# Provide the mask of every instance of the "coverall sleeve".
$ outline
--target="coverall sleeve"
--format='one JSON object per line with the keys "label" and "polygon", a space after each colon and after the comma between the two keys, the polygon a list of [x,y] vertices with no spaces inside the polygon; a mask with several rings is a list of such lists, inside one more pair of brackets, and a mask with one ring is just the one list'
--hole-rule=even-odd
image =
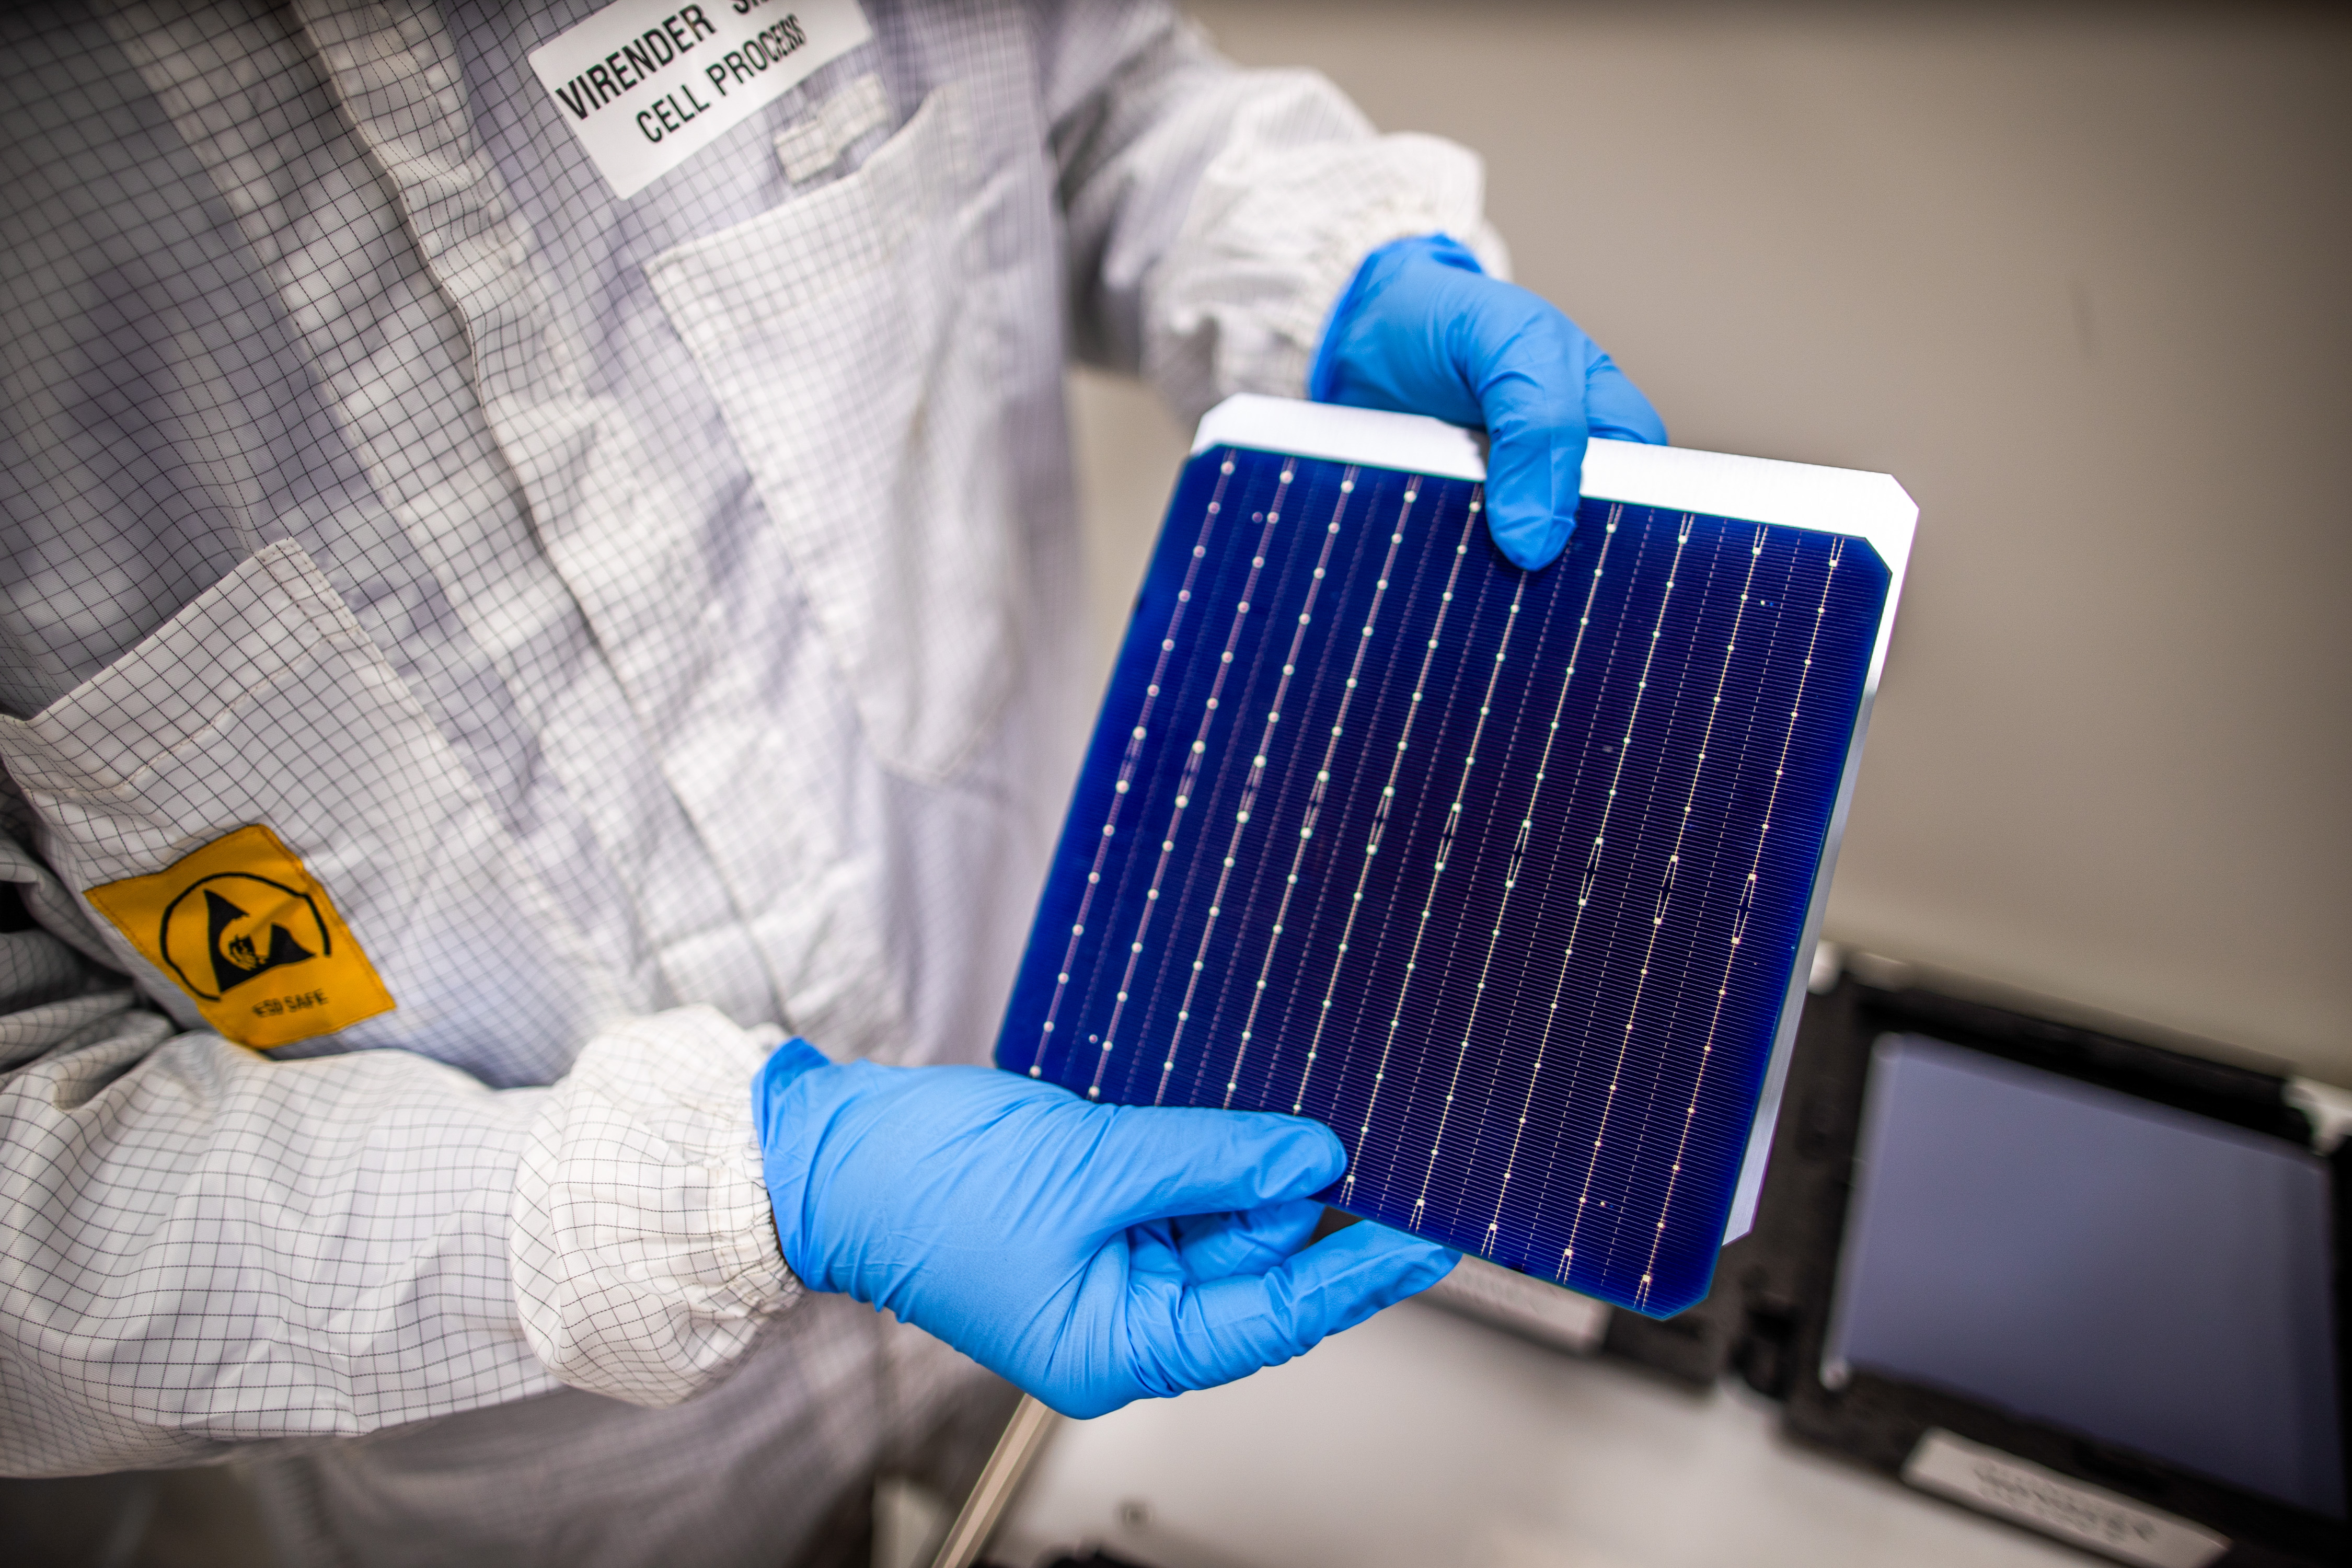
{"label": "coverall sleeve", "polygon": [[1189,421],[1231,393],[1252,391],[1300,396],[1328,311],[1366,253],[1396,237],[1443,231],[1469,244],[1491,275],[1507,276],[1507,255],[1483,216],[1483,164],[1474,153],[1444,139],[1412,133],[1381,135],[1330,81],[1311,69],[1242,70],[1220,57],[1199,29],[1160,3],[1120,6],[1062,0],[1041,16],[1045,93],[1066,228],[1075,348],[1082,361],[1144,374],[1179,416]]}
{"label": "coverall sleeve", "polygon": [[103,963],[106,952],[74,898],[15,839],[0,840],[0,1472],[24,1476],[198,1462],[236,1443],[346,1436],[546,1392],[564,1382],[647,1405],[675,1402],[716,1377],[769,1314],[797,1295],[770,1224],[745,1090],[763,1047],[714,1011],[690,1007],[632,1021],[596,1037],[555,1088],[496,1090],[422,1056],[390,1049],[278,1063],[208,1032],[182,1032]]}

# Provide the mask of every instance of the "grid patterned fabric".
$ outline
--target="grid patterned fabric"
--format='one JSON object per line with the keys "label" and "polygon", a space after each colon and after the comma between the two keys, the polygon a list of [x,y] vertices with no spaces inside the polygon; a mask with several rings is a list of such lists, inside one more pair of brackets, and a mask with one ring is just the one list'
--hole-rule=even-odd
{"label": "grid patterned fabric", "polygon": [[998,1048],[998,1063],[1111,1101],[1281,1110],[1325,1121],[1349,1146],[1350,1167],[1327,1201],[1643,1312],[1668,1316],[1706,1294],[1788,988],[1891,576],[1869,545],[1837,535],[1590,500],[1559,563],[1528,574],[1492,549],[1476,484],[1223,447],[1194,458],[1176,494],[1076,795]]}
{"label": "grid patterned fabric", "polygon": [[[873,35],[627,202],[614,198],[525,63],[531,49],[595,12],[593,0],[524,4],[110,0],[11,7],[0,20],[0,1469],[37,1473],[216,1458],[227,1444],[331,1437],[432,1418],[471,1455],[466,1486],[370,1489],[366,1448],[336,1458],[325,1504],[362,1554],[435,1541],[434,1509],[542,1495],[512,1402],[569,1385],[646,1405],[683,1399],[800,1340],[762,1328],[793,1294],[764,1220],[743,1083],[779,1026],[892,1061],[977,1060],[996,1018],[1072,755],[1075,558],[1060,376],[1066,348],[1151,373],[1185,406],[1240,388],[1295,392],[1316,324],[1362,249],[1405,232],[1477,229],[1475,160],[1439,142],[1378,138],[1319,78],[1234,72],[1159,5],[868,5]],[[268,826],[329,892],[399,1005],[353,1028],[257,1057],[210,1034],[81,896],[256,822]],[[698,1424],[597,1422],[606,1458],[695,1432],[703,1486],[726,1491],[733,1456],[774,1451],[777,1424],[823,1422],[839,1454],[877,1441],[878,1416],[810,1410],[819,1378],[778,1406],[715,1403]],[[642,1561],[694,1516],[616,1485],[591,1560]],[[1285,197],[1280,213],[1193,199],[1236,169]],[[772,1552],[807,1521],[788,1487],[761,1504]]]}

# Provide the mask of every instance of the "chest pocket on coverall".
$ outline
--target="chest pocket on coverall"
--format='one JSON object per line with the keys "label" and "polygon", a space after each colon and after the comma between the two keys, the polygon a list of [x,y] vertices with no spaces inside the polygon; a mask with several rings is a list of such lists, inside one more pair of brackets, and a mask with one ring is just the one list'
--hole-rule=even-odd
{"label": "chest pocket on coverall", "polygon": [[[39,851],[76,891],[155,873],[250,825],[266,826],[322,888],[392,997],[394,1009],[278,1052],[296,1056],[377,1046],[415,1049],[499,1086],[551,1082],[599,1024],[620,1011],[614,980],[586,952],[436,727],[302,548],[284,540],[261,549],[113,664],[26,721],[0,715],[0,760],[40,821]],[[186,1028],[205,1027],[190,997],[103,918],[94,920],[127,971]]]}
{"label": "chest pocket on coverall", "polygon": [[646,269],[666,313],[696,358],[750,468],[852,694],[869,744],[885,767],[929,782],[950,777],[984,735],[1016,678],[1017,635],[1013,617],[1013,528],[998,387],[1003,324],[979,243],[988,192],[974,187],[959,89],[950,85],[930,92],[913,117],[853,174],[747,222],[664,252]]}

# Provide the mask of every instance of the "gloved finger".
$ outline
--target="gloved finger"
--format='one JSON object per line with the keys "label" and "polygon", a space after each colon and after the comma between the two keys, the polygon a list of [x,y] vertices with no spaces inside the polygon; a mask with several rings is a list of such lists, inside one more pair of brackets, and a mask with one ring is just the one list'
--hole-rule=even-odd
{"label": "gloved finger", "polygon": [[1122,1236],[1128,1253],[1127,1267],[1131,1281],[1145,1278],[1179,1290],[1192,1281],[1180,1244],[1177,1220],[1160,1220],[1129,1227]]}
{"label": "gloved finger", "polygon": [[1151,1220],[1249,1209],[1307,1196],[1333,1184],[1346,1169],[1345,1148],[1328,1129],[1306,1119],[1279,1114],[1185,1108],[1118,1107],[1093,1125],[1093,1144],[1084,1152],[1084,1192],[1074,1195],[1072,1215],[1107,1233]]}
{"label": "gloved finger", "polygon": [[1372,1223],[1342,1229],[1259,1277],[1234,1278],[1202,1286],[1166,1301],[1174,1310],[1135,1325],[1152,1382],[1167,1384],[1166,1392],[1214,1386],[1301,1354],[1327,1336],[1358,1324],[1391,1304],[1428,1288],[1452,1269],[1459,1256],[1449,1249]]}
{"label": "gloved finger", "polygon": [[1173,1221],[1174,1232],[1187,1277],[1197,1284],[1237,1274],[1258,1275],[1278,1265],[1306,1245],[1322,1215],[1322,1205],[1311,1199],[1297,1199],[1244,1211],[1183,1217]]}
{"label": "gloved finger", "polygon": [[1481,377],[1478,392],[1490,442],[1486,495],[1489,530],[1498,548],[1516,564],[1531,572],[1551,563],[1565,547],[1572,530],[1587,441],[1584,375],[1577,355],[1544,353],[1522,337],[1514,346],[1503,369]]}
{"label": "gloved finger", "polygon": [[1605,353],[1596,357],[1586,375],[1585,407],[1590,432],[1594,437],[1665,446],[1669,440],[1663,420],[1646,396]]}

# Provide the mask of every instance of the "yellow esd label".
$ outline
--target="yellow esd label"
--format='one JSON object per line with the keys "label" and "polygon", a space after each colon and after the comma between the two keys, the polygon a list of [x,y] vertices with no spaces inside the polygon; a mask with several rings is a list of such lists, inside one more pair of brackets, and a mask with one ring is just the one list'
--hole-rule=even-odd
{"label": "yellow esd label", "polygon": [[89,889],[88,897],[144,957],[163,970],[194,1001],[202,1016],[226,1037],[260,1050],[327,1033],[394,1008],[394,1002],[322,887],[267,826],[248,825],[186,856],[163,871]]}

